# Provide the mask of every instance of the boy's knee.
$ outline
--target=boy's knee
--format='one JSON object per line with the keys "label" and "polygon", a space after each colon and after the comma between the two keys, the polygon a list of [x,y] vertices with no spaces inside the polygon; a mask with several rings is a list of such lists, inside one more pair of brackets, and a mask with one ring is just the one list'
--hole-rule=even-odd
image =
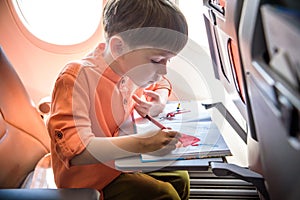
{"label": "boy's knee", "polygon": [[[131,193],[131,195],[135,195],[139,197],[140,199],[147,200],[159,199],[164,200],[181,200],[181,198],[178,193],[176,189],[174,188],[172,184],[171,184],[167,182],[159,181],[154,185],[142,185],[135,187],[137,189],[133,192],[136,194]],[[131,199],[135,199],[137,198],[133,198]]]}
{"label": "boy's knee", "polygon": [[184,200],[189,199],[190,189],[190,180],[189,175],[187,171],[176,171],[177,175],[178,174],[177,178],[174,182],[173,185],[177,191],[182,200]]}
{"label": "boy's knee", "polygon": [[159,192],[158,192],[160,195],[159,199],[170,200],[179,200],[181,199],[177,191],[173,186],[172,184],[165,182],[163,182],[158,189],[159,189]]}
{"label": "boy's knee", "polygon": [[175,171],[176,175],[177,173],[178,182],[184,184],[182,185],[187,185],[187,184],[189,185],[190,180],[188,171],[184,171],[182,170],[180,171]]}
{"label": "boy's knee", "polygon": [[181,200],[187,200],[189,199],[190,189],[190,180],[188,171],[184,170],[177,170],[179,171],[160,172],[154,172],[150,173],[150,177],[151,176],[166,183],[170,183],[172,186],[177,192]]}

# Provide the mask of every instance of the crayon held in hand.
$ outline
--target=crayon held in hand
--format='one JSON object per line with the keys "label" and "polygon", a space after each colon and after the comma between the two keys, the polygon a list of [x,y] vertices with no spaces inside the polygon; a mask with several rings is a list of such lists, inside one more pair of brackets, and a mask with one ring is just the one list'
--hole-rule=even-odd
{"label": "crayon held in hand", "polygon": [[157,120],[152,117],[148,115],[146,115],[145,118],[146,118],[154,124],[161,129],[166,129],[166,127],[159,122]]}

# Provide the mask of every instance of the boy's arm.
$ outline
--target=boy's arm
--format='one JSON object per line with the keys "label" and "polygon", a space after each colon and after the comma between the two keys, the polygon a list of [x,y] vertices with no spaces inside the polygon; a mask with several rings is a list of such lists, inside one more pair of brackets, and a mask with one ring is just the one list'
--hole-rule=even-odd
{"label": "boy's arm", "polygon": [[154,152],[158,155],[162,155],[166,154],[175,149],[178,142],[178,137],[180,137],[180,133],[176,131],[168,129],[164,129],[162,130],[154,131],[150,131],[146,133],[116,137],[96,137],[92,138],[84,151],[80,154],[74,157],[70,162],[71,166],[72,165],[95,164],[100,162],[103,163],[114,160],[144,153],[152,153]]}

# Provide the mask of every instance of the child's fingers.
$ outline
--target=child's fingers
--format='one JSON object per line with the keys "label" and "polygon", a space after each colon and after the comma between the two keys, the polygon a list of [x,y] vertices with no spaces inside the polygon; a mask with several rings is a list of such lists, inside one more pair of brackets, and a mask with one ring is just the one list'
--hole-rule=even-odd
{"label": "child's fingers", "polygon": [[148,108],[143,108],[145,107],[140,106],[137,104],[135,105],[134,106],[135,109],[139,114],[140,115],[143,117],[144,117],[148,114],[149,110]]}
{"label": "child's fingers", "polygon": [[150,108],[151,108],[151,104],[138,97],[137,95],[133,95],[132,98],[135,102],[134,107],[139,114],[144,117],[148,114],[149,114]]}
{"label": "child's fingers", "polygon": [[143,102],[141,98],[140,98],[135,94],[131,96],[133,97],[132,98],[136,103],[141,104]]}
{"label": "child's fingers", "polygon": [[178,139],[176,138],[172,138],[168,145],[175,146],[176,146],[177,142],[178,144]]}
{"label": "child's fingers", "polygon": [[139,97],[135,94],[132,96],[132,98],[136,103],[137,104],[141,106],[149,109],[151,107],[151,103],[148,102]]}
{"label": "child's fingers", "polygon": [[163,129],[163,131],[165,131],[168,137],[173,138],[180,138],[181,136],[180,132],[170,129]]}
{"label": "child's fingers", "polygon": [[158,93],[154,91],[148,90],[144,90],[144,94],[148,97],[150,97],[155,100],[159,99],[160,97]]}

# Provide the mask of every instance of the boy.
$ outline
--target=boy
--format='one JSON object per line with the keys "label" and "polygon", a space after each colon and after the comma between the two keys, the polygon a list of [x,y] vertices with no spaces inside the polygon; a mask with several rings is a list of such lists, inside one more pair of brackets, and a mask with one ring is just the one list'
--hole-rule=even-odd
{"label": "boy", "polygon": [[159,114],[164,107],[171,90],[171,85],[165,77],[167,61],[177,54],[185,45],[187,41],[187,26],[184,16],[169,0],[110,0],[105,6],[103,16],[106,43],[101,43],[85,58],[79,61],[69,63],[60,74],[55,84],[52,96],[51,112],[48,122],[48,128],[51,139],[51,147],[52,163],[57,187],[68,187],[95,188],[99,190],[103,199],[189,199],[189,178],[186,171],[142,173],[124,173],[114,168],[114,159],[145,153],[154,153],[160,155],[167,153],[174,149],[180,135],[178,132],[169,129],[119,136],[120,126],[130,115],[134,109],[142,116]]}

